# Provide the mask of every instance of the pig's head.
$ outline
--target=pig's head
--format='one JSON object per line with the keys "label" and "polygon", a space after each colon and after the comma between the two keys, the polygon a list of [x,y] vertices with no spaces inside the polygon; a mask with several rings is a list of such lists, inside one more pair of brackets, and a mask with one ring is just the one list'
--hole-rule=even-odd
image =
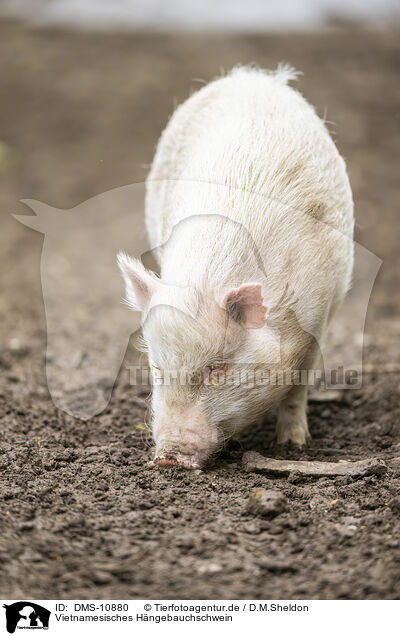
{"label": "pig's head", "polygon": [[238,375],[245,367],[253,369],[263,365],[262,359],[265,348],[261,346],[265,334],[266,308],[263,303],[261,284],[253,282],[219,290],[210,289],[202,285],[201,291],[190,288],[177,288],[165,284],[138,261],[120,253],[118,261],[126,284],[126,297],[128,305],[143,314],[143,336],[153,374],[152,416],[154,437],[156,445],[154,464],[169,466],[179,465],[188,468],[198,468],[219,451],[228,439],[256,421],[265,410],[265,386],[259,388],[245,382],[238,382]]}

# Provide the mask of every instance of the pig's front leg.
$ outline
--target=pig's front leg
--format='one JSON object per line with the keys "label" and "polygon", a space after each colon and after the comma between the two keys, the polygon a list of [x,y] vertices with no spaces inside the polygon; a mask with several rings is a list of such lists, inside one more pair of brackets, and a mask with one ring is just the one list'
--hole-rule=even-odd
{"label": "pig's front leg", "polygon": [[278,417],[276,431],[276,440],[277,444],[284,444],[290,441],[299,446],[304,446],[310,436],[308,429],[306,410],[307,406],[307,386],[299,386],[293,388],[285,399],[279,405]]}

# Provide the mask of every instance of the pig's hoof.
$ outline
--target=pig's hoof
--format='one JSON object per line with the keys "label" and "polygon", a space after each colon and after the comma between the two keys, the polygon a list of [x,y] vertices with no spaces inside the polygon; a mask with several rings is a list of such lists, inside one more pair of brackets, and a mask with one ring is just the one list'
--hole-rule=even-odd
{"label": "pig's hoof", "polygon": [[291,426],[293,427],[287,427],[283,429],[278,428],[276,436],[276,445],[279,446],[291,443],[299,447],[305,447],[308,441],[311,437],[308,430],[304,430],[304,428],[299,426],[297,427]]}
{"label": "pig's hoof", "polygon": [[173,467],[179,467],[191,470],[199,469],[201,467],[199,462],[194,458],[186,457],[182,455],[173,456],[165,456],[161,455],[155,457],[149,464],[150,468],[160,467],[164,467],[168,468]]}

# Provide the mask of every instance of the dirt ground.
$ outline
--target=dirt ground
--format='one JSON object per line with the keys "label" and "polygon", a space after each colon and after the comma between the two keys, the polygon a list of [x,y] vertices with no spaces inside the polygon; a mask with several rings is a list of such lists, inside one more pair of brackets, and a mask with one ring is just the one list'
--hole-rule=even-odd
{"label": "dirt ground", "polygon": [[[256,450],[271,457],[333,461],[377,457],[386,460],[400,456],[399,345],[400,255],[399,251],[400,83],[400,41],[398,32],[337,29],[324,34],[239,36],[107,34],[30,29],[9,20],[0,22],[0,174],[1,242],[0,459],[0,596],[6,598],[210,598],[333,599],[399,598],[400,586],[400,468],[394,465],[382,476],[306,479],[295,475],[278,479],[243,471],[241,460],[244,450]],[[383,260],[368,312],[365,360],[373,371],[364,377],[363,389],[346,393],[343,399],[330,403],[311,403],[309,413],[312,441],[305,451],[290,449],[278,455],[272,444],[274,413],[268,416],[264,425],[231,444],[211,468],[197,472],[148,470],[151,441],[144,428],[147,389],[128,386],[122,372],[107,410],[85,423],[57,411],[48,395],[44,366],[46,335],[39,269],[43,237],[15,222],[10,213],[27,213],[19,200],[32,197],[59,207],[71,207],[105,190],[144,179],[158,136],[175,104],[201,85],[192,78],[209,79],[238,63],[255,62],[270,69],[284,59],[305,73],[298,86],[322,116],[327,105],[335,140],[347,161],[356,204],[357,239]],[[271,520],[248,514],[247,499],[255,486],[279,490],[289,498],[288,510]],[[126,355],[125,366],[135,355],[131,346]]]}

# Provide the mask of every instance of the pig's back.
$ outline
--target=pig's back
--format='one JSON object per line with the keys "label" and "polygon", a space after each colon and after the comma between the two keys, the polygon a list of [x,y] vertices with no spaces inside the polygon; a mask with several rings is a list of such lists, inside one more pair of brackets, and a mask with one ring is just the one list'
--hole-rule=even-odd
{"label": "pig's back", "polygon": [[[331,225],[348,234],[352,234],[352,198],[344,163],[327,131],[323,121],[318,118],[313,109],[299,93],[286,84],[296,74],[285,66],[272,74],[253,68],[242,67],[233,70],[230,74],[207,85],[176,109],[161,137],[148,180],[148,208],[150,234],[160,228],[160,215],[164,218],[165,235],[157,235],[156,242],[166,240],[172,225],[183,211],[179,210],[173,197],[180,180],[223,185],[235,189],[251,191],[284,203],[286,207],[306,213]],[[166,193],[172,198],[165,202]],[[159,182],[173,181],[167,185]]]}
{"label": "pig's back", "polygon": [[[325,126],[302,96],[286,84],[296,75],[285,66],[274,73],[243,67],[211,83],[192,96],[176,110],[161,137],[147,184],[146,223],[153,247],[163,244],[169,237],[174,226],[183,219],[193,214],[220,214],[229,217],[245,226],[255,240],[272,278],[276,279],[291,268],[291,285],[301,295],[304,276],[319,278],[325,270],[336,268],[336,273],[323,293],[343,296],[350,282],[353,255],[351,240],[341,240],[343,234],[351,239],[353,230],[353,203],[345,166]],[[186,254],[181,250],[182,264],[191,255],[200,236],[193,236],[193,243],[188,236]],[[204,259],[215,258],[215,241],[209,241],[201,250]]]}

